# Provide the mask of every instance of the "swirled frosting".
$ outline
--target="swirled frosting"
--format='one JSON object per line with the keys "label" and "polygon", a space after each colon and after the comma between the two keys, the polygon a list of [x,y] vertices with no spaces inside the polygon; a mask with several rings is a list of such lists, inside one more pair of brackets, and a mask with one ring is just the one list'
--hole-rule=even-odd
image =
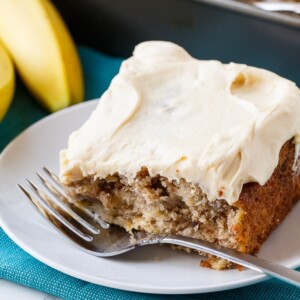
{"label": "swirled frosting", "polygon": [[113,79],[109,88],[102,96],[96,109],[82,127],[71,134],[67,150],[61,150],[61,181],[66,184],[89,175],[101,178],[116,172],[126,176],[130,182],[135,179],[136,174],[143,166],[147,167],[151,176],[159,174],[173,180],[184,178],[189,182],[199,185],[210,200],[222,198],[231,204],[238,200],[243,184],[250,182],[257,182],[262,185],[269,179],[278,163],[280,149],[286,141],[298,135],[300,130],[300,91],[294,83],[266,70],[235,63],[223,64],[218,61],[204,61],[193,58],[181,47],[170,42],[150,41],[139,44],[135,49],[132,57],[123,62],[118,75]]}

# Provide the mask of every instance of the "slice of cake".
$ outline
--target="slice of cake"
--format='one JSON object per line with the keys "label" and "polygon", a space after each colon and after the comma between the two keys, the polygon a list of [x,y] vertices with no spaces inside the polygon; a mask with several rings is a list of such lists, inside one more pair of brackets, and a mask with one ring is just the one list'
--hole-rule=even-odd
{"label": "slice of cake", "polygon": [[[217,61],[203,61],[195,59],[179,46],[168,42],[151,41],[136,46],[132,57],[123,62],[119,74],[113,79],[109,88],[102,96],[97,107],[85,124],[70,136],[68,148],[60,153],[61,170],[60,178],[66,189],[71,201],[81,201],[82,205],[91,207],[107,222],[119,225],[130,231],[134,229],[157,234],[171,233],[209,241],[247,253],[255,254],[273,229],[283,220],[300,196],[300,179],[298,149],[300,126],[300,92],[295,84],[269,71],[235,63],[223,64]],[[229,268],[231,264],[222,259],[210,256],[202,265],[218,269]]]}

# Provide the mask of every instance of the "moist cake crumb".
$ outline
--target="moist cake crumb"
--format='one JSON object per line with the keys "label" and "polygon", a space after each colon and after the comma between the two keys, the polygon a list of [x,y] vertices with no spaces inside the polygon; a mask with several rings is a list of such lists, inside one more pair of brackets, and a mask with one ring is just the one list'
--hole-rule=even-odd
{"label": "moist cake crumb", "polygon": [[[163,234],[170,233],[199,239],[211,242],[246,253],[255,254],[273,229],[282,221],[300,196],[300,176],[293,171],[295,147],[291,139],[283,147],[280,153],[279,162],[272,176],[264,186],[254,183],[245,184],[238,201],[231,205],[223,200],[209,201],[199,186],[190,183],[183,179],[178,182],[174,180],[170,181],[166,178],[158,175],[152,178],[144,166],[137,175],[133,183],[129,184],[127,178],[116,173],[101,179],[95,179],[91,176],[64,186],[72,201],[81,201],[83,205],[92,209],[106,222],[121,226],[130,232],[134,229],[148,232],[154,234]],[[217,269],[236,268],[237,265],[216,257],[200,252],[199,254],[207,256],[207,260],[200,262],[202,266]],[[174,249],[182,249],[191,254],[192,250],[183,247],[173,246]]]}

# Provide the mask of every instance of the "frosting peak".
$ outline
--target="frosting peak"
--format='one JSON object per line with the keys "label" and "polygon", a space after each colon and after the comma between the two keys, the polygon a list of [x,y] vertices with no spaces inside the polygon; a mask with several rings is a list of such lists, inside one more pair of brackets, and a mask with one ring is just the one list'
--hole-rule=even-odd
{"label": "frosting peak", "polygon": [[284,143],[300,132],[300,92],[295,84],[269,71],[235,63],[223,64],[217,61],[203,61],[193,58],[182,48],[172,43],[154,41],[140,44],[135,49],[132,57],[123,62],[119,73],[113,80],[108,90],[103,94],[97,107],[87,122],[77,131],[70,136],[68,149],[61,151],[61,181],[66,183],[80,179],[85,176],[105,177],[110,174],[118,172],[132,180],[141,167],[146,166],[152,176],[159,174],[173,180],[184,178],[188,181],[199,185],[210,200],[221,198],[233,204],[239,197],[243,184],[254,181],[262,185],[269,179],[278,163],[279,152]]}

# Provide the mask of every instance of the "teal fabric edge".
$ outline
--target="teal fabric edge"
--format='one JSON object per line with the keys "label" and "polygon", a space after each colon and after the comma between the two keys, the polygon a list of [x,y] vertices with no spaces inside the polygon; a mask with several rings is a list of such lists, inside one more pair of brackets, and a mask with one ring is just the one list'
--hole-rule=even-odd
{"label": "teal fabric edge", "polygon": [[[145,294],[125,291],[106,287],[86,282],[82,280],[72,277],[47,266],[41,262],[32,257],[19,247],[0,229],[0,278],[2,278],[16,283],[39,290],[64,299],[78,300],[95,299],[108,299],[113,300],[122,299],[145,300],[158,300],[177,299],[190,300],[194,299],[205,300],[240,299],[283,299],[292,300],[299,299],[300,295],[300,289],[275,279],[270,280],[247,287],[230,290],[226,291],[202,294],[186,295],[163,295]],[[185,274],[177,274],[181,277]]]}
{"label": "teal fabric edge", "polygon": [[[64,274],[40,262],[28,254],[20,248],[0,229],[0,278],[33,288],[64,299],[134,299],[132,300],[149,299],[181,299],[185,300],[194,299],[268,299],[287,299],[289,300],[300,299],[300,289],[275,279],[270,280],[247,287],[226,291],[203,294],[187,295],[161,295],[145,294],[123,291],[89,283]],[[13,102],[7,115],[0,125],[0,151],[17,135],[30,125],[47,115],[46,111],[36,103],[21,82],[17,80],[17,87]],[[111,80],[118,70],[123,59],[102,54],[86,47],[81,46],[78,48],[82,64],[85,81],[85,100],[97,98],[107,89]],[[178,274],[178,276],[184,276],[184,274]]]}

